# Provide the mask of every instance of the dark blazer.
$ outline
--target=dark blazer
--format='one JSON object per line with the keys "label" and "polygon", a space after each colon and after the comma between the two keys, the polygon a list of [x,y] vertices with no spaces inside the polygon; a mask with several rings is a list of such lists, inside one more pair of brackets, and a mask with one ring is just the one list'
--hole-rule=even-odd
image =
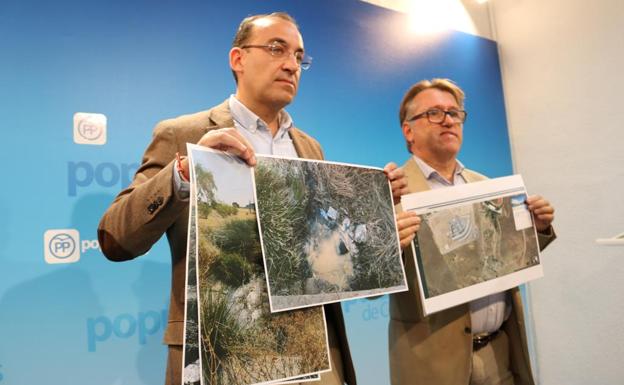
{"label": "dark blazer", "polygon": [[[409,288],[408,292],[394,294],[390,296],[389,348],[391,379],[392,385],[447,385],[468,384],[470,380],[472,360],[472,339],[470,309],[468,304],[461,305],[423,317],[414,259],[411,248],[405,250],[405,267]],[[512,307],[511,315],[502,326],[509,338],[510,367],[516,385],[534,385],[531,369],[524,321],[522,301],[518,288],[512,288],[510,292]],[[409,193],[430,190],[425,178],[412,156],[403,166],[408,182]],[[473,171],[464,169],[462,175],[468,183],[486,179],[486,177]],[[552,231],[550,236],[538,235],[540,249],[544,248],[556,237]]]}
{"label": "dark blazer", "polygon": [[[209,110],[162,121],[155,127],[152,141],[144,153],[141,165],[137,171],[130,186],[119,193],[100,221],[98,229],[98,237],[102,251],[112,261],[130,260],[146,253],[162,235],[166,234],[170,246],[172,262],[172,277],[168,324],[164,337],[164,343],[170,346],[169,364],[174,366],[174,372],[179,373],[182,367],[181,354],[172,354],[172,349],[180,353],[184,336],[184,310],[188,213],[188,201],[181,200],[176,196],[172,179],[174,162],[177,153],[186,155],[186,143],[197,143],[202,136],[210,130],[234,126],[227,100]],[[332,367],[334,371],[344,373],[344,380],[350,385],[356,385],[340,304],[325,306],[332,357]],[[318,142],[297,128],[292,128],[289,132],[298,155],[303,158],[323,159],[323,153]],[[180,384],[180,376],[176,375],[169,383]],[[342,362],[342,368],[337,368],[336,362]]]}

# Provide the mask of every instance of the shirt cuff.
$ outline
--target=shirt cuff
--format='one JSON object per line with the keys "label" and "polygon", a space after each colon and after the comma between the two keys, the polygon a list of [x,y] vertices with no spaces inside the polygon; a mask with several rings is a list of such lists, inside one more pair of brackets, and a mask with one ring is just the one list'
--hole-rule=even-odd
{"label": "shirt cuff", "polygon": [[179,174],[177,170],[178,170],[178,161],[175,159],[173,167],[173,185],[174,193],[178,199],[184,201],[188,201],[190,196],[190,183],[183,180]]}
{"label": "shirt cuff", "polygon": [[548,237],[552,237],[554,233],[554,231],[552,225],[548,225],[550,226],[544,230],[540,231],[536,231],[538,232],[538,234]]}

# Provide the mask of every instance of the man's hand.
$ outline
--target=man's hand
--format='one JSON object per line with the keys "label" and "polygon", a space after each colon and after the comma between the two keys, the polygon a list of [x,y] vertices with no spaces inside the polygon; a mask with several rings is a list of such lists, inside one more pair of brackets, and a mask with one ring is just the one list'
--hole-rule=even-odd
{"label": "man's hand", "polygon": [[534,218],[536,229],[541,232],[547,230],[550,226],[554,218],[554,209],[547,200],[538,195],[533,195],[528,197],[526,201],[528,208],[532,213]]}
{"label": "man's hand", "polygon": [[397,221],[397,226],[399,234],[401,250],[410,245],[416,234],[419,229],[421,221],[420,217],[413,212],[401,212],[396,215]]}
{"label": "man's hand", "polygon": [[239,157],[243,160],[250,166],[255,166],[256,162],[255,154],[252,145],[233,127],[212,130],[203,135],[200,139],[197,144],[230,153]]}
{"label": "man's hand", "polygon": [[408,192],[407,185],[407,178],[406,178],[402,168],[399,168],[395,163],[391,162],[384,167],[384,172],[391,183],[393,197],[393,201],[395,205],[400,203],[400,197]]}
{"label": "man's hand", "polygon": [[[227,152],[239,157],[251,167],[255,166],[256,162],[255,153],[252,146],[245,137],[240,134],[233,126],[228,128],[223,128],[210,131],[203,135],[197,143],[199,145]],[[188,174],[188,158],[184,158],[180,165],[187,176]]]}

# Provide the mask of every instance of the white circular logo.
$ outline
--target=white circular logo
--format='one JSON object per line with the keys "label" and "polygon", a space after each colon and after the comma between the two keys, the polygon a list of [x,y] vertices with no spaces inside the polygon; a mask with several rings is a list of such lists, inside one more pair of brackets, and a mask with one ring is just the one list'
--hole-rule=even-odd
{"label": "white circular logo", "polygon": [[85,117],[79,121],[77,126],[78,128],[78,132],[84,139],[88,140],[93,141],[99,138],[102,134],[102,126],[100,122],[96,121],[90,117]]}
{"label": "white circular logo", "polygon": [[70,257],[74,252],[76,248],[76,243],[74,239],[70,235],[63,233],[55,235],[50,241],[49,244],[49,250],[51,254],[55,257],[59,259],[64,259]]}

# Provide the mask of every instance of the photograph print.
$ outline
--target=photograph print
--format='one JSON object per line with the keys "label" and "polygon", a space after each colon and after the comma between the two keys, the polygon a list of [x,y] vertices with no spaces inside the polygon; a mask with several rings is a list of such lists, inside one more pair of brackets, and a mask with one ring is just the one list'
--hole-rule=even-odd
{"label": "photograph print", "polygon": [[525,202],[527,196],[521,177],[517,175],[411,194],[402,197],[402,205],[405,210],[416,212],[421,218],[421,223],[414,246],[414,252],[425,313],[431,313],[514,287],[520,284],[542,276],[537,238],[531,215]]}
{"label": "photograph print", "polygon": [[320,373],[330,369],[326,327],[323,309],[318,307],[277,314],[271,314],[259,240],[250,167],[235,157],[196,146],[189,146],[193,186],[196,190],[197,282],[199,315],[200,353],[202,383],[220,385],[246,385],[292,379]]}
{"label": "photograph print", "polygon": [[271,311],[276,312],[356,298],[379,295],[407,290],[404,270],[402,262],[390,185],[382,169],[335,163],[258,155],[254,174],[259,226],[270,297]]}

